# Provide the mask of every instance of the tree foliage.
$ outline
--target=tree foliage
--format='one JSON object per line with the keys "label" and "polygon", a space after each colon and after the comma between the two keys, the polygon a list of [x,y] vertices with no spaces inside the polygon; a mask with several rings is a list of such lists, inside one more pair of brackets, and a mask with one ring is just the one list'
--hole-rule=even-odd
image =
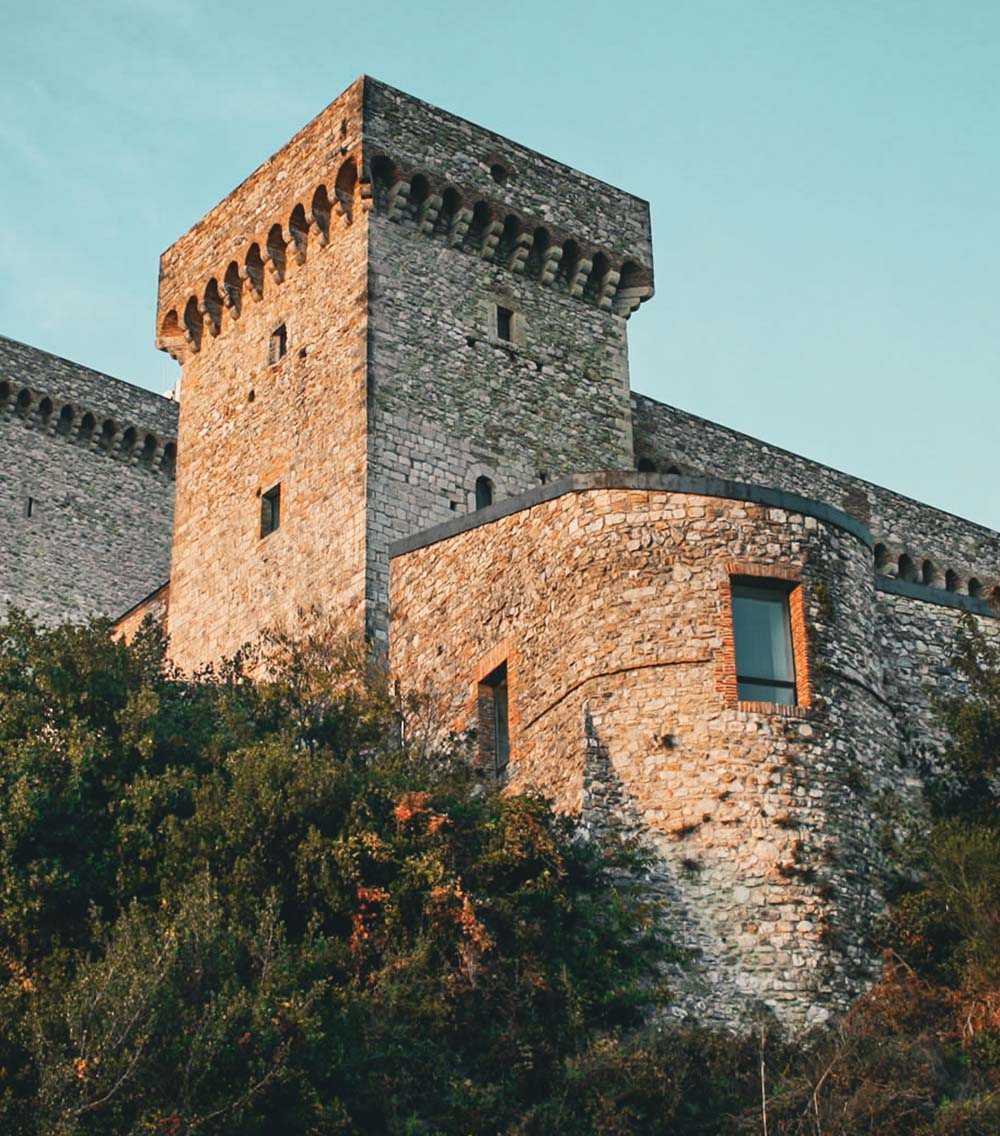
{"label": "tree foliage", "polygon": [[362,647],[321,635],[302,643],[272,642],[270,679],[251,683],[239,659],[190,683],[169,672],[161,638],[149,627],[129,646],[111,641],[106,624],[42,630],[15,614],[0,632],[0,1130],[20,1136],[387,1133],[738,1136],[767,1130],[769,1136],[952,1136],[1000,1132],[1000,657],[969,624],[957,660],[970,694],[941,706],[953,740],[942,775],[931,788],[932,825],[908,852],[906,880],[880,932],[887,959],[885,977],[832,1030],[790,1041],[770,1024],[740,1037],[695,1023],[666,1029],[660,964],[676,957],[640,887],[643,859],[634,848],[588,842],[540,796],[501,794],[475,777],[461,750],[442,754],[401,735],[398,708],[382,669]]}
{"label": "tree foliage", "polygon": [[532,1116],[567,1078],[570,1064],[637,1023],[658,995],[652,961],[665,947],[645,901],[619,882],[636,857],[629,849],[591,846],[538,795],[501,795],[473,778],[465,761],[414,752],[400,741],[398,716],[381,670],[360,648],[316,640],[288,645],[269,682],[250,683],[238,662],[196,684],[180,682],[164,666],[162,641],[149,629],[130,646],[110,641],[106,626],[43,631],[17,615],[0,632],[0,953],[4,1031],[0,1046],[0,1129],[26,1133],[349,1132],[530,1131]]}

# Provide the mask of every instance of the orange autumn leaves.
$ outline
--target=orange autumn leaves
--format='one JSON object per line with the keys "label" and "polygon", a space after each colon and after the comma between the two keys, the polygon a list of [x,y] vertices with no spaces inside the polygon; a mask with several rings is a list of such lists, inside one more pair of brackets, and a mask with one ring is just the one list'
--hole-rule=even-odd
{"label": "orange autumn leaves", "polygon": [[[429,882],[433,877],[444,875],[444,860],[450,859],[447,848],[441,848],[442,858],[426,853],[417,857],[428,885],[423,891],[421,921],[423,931],[446,949],[450,947],[456,955],[460,970],[472,980],[478,968],[477,959],[494,945],[490,934],[477,915],[472,898],[466,893],[459,876],[434,883]],[[356,889],[357,906],[352,918],[351,953],[356,956],[365,956],[369,961],[384,949],[389,940],[391,929],[402,921],[400,897],[390,886],[360,882]],[[446,812],[434,810],[432,795],[425,791],[415,790],[402,793],[392,811],[398,837],[407,844],[427,836],[438,837],[451,822]],[[392,969],[406,968],[407,959],[394,959]]]}

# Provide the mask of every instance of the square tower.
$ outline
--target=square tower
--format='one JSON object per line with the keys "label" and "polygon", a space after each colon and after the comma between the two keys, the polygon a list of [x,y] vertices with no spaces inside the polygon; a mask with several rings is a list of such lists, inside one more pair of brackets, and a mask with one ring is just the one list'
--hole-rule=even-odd
{"label": "square tower", "polygon": [[361,78],[162,256],[156,342],[182,363],[175,527],[168,621],[174,659],[186,670],[219,659],[273,624],[293,625],[302,609],[338,612],[348,627],[382,640],[389,629],[388,548],[390,542],[570,471],[632,467],[625,319],[653,291],[648,204],[369,78]]}

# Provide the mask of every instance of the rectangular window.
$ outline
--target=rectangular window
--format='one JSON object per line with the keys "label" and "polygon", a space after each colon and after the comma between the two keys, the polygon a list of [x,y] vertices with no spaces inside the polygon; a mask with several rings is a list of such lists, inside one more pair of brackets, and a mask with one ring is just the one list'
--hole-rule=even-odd
{"label": "rectangular window", "polygon": [[778,582],[748,581],[736,579],[732,581],[732,613],[739,701],[796,705],[795,663],[791,631],[788,588]]}
{"label": "rectangular window", "polygon": [[479,743],[482,763],[487,769],[491,767],[497,776],[502,775],[508,766],[510,757],[509,724],[509,704],[507,666],[506,661],[485,677],[479,685]]}
{"label": "rectangular window", "polygon": [[261,538],[266,537],[277,529],[280,523],[280,484],[261,494],[261,501],[260,534]]}
{"label": "rectangular window", "polygon": [[279,362],[282,357],[287,353],[287,328],[283,322],[270,336],[269,349],[269,363],[273,365]]}
{"label": "rectangular window", "polygon": [[513,320],[514,314],[512,310],[498,305],[496,315],[497,335],[498,339],[509,341],[512,340]]}

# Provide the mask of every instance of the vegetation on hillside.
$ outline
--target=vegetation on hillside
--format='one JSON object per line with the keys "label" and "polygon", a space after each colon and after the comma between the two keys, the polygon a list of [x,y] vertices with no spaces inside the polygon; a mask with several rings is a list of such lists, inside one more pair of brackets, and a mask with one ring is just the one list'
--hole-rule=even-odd
{"label": "vegetation on hillside", "polygon": [[15,614],[0,629],[0,1132],[29,1136],[386,1133],[624,1134],[661,1133],[911,1134],[993,1133],[1000,1130],[1000,659],[967,627],[957,663],[970,682],[971,696],[942,708],[954,737],[929,836],[908,849],[902,889],[882,931],[887,976],[833,1031],[792,1046],[772,1027],[741,1039],[694,1026],[663,1029],[661,961],[675,954],[633,878],[643,866],[636,849],[586,841],[538,795],[502,795],[476,778],[461,753],[433,753],[401,738],[399,714],[383,674],[362,649],[321,637],[285,650],[270,682],[251,683],[237,662],[197,684],[178,682],[164,665],[163,642],[149,629],[130,646],[109,641],[106,624],[43,630]]}

